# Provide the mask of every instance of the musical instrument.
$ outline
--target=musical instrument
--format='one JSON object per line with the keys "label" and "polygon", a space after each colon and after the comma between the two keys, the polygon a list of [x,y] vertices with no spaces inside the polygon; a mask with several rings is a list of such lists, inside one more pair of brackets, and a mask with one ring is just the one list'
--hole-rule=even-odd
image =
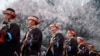
{"label": "musical instrument", "polygon": [[[50,51],[53,53],[54,53],[54,47],[50,45],[49,48],[48,48],[45,56],[49,56],[48,55]],[[53,43],[57,42],[57,40],[54,35],[52,38],[51,36],[50,42],[55,42]]]}
{"label": "musical instrument", "polygon": [[[67,48],[66,47],[63,51],[63,56],[68,56]],[[64,42],[64,45],[68,45],[69,43],[68,39],[67,41],[66,39]]]}
{"label": "musical instrument", "polygon": [[33,38],[31,33],[30,35],[30,31],[28,31],[26,35],[26,37],[24,41],[25,42],[27,42],[27,44],[26,46],[24,43],[21,47],[21,56],[22,56],[22,53],[25,48],[29,48],[28,49],[31,53],[31,49],[29,45],[28,44],[30,43],[30,40],[31,42]]}

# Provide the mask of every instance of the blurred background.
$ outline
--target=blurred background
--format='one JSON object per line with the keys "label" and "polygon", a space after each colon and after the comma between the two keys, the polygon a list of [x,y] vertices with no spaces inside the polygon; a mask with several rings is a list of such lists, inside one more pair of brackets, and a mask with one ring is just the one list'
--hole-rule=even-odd
{"label": "blurred background", "polygon": [[77,36],[81,36],[85,38],[89,44],[90,43],[91,43],[95,45],[96,47],[95,49],[98,51],[100,51],[100,0],[0,0],[0,27],[2,27],[2,22],[1,24],[3,16],[2,13],[3,10],[10,7],[11,8],[15,9],[16,12],[18,16],[17,15],[16,22],[20,25],[21,31],[21,37],[22,39],[25,34],[27,30],[27,26],[26,21],[27,17],[31,15],[34,15],[39,17],[41,21],[41,25],[40,23],[39,27],[42,31],[43,33],[43,41],[42,50],[46,50],[48,46],[48,42],[50,37],[50,33],[49,26],[50,24],[55,22],[59,24],[61,32],[66,36],[66,33],[69,28],[73,29],[77,32]]}

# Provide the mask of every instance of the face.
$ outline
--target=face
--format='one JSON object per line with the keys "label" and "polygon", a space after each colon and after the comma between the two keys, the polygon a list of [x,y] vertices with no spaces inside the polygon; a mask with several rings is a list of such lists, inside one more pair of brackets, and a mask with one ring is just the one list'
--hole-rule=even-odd
{"label": "face", "polygon": [[58,29],[56,27],[52,26],[51,28],[50,26],[50,29],[52,33],[56,33]]}
{"label": "face", "polygon": [[95,49],[90,46],[88,46],[89,51],[94,50],[92,49]]}
{"label": "face", "polygon": [[31,28],[33,26],[35,26],[35,22],[34,21],[30,19],[30,20],[27,21],[28,27]]}
{"label": "face", "polygon": [[67,33],[67,38],[73,37],[72,36],[72,35],[69,30]]}
{"label": "face", "polygon": [[80,39],[77,38],[78,45],[79,44],[81,43]]}
{"label": "face", "polygon": [[7,20],[12,18],[13,17],[9,14],[4,14],[4,20]]}

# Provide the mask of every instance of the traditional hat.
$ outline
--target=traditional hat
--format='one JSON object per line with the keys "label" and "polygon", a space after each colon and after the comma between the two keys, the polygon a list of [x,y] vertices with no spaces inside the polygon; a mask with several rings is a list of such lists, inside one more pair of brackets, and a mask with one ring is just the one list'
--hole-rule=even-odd
{"label": "traditional hat", "polygon": [[8,14],[14,16],[12,17],[16,17],[16,15],[15,10],[11,8],[7,8],[7,9],[3,11],[3,14]]}
{"label": "traditional hat", "polygon": [[38,17],[36,16],[30,16],[29,15],[28,20],[32,20],[36,22],[36,25],[40,23],[40,21]]}
{"label": "traditional hat", "polygon": [[81,37],[78,37],[76,38],[80,40],[82,44],[86,44],[86,40],[85,39]]}
{"label": "traditional hat", "polygon": [[72,30],[67,30],[72,34],[74,35],[72,36],[76,36],[76,32]]}
{"label": "traditional hat", "polygon": [[59,27],[57,23],[54,23],[49,26],[51,27],[56,27],[58,30]]}
{"label": "traditional hat", "polygon": [[84,41],[84,38],[80,37],[78,37],[76,38],[82,41]]}
{"label": "traditional hat", "polygon": [[87,46],[90,46],[88,47],[94,48],[95,46],[91,44]]}

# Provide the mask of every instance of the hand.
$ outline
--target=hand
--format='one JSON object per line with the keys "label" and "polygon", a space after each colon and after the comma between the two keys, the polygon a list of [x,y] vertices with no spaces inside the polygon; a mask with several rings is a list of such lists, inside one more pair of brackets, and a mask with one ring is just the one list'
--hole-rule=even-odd
{"label": "hand", "polygon": [[3,18],[5,19],[3,19],[3,24],[8,24],[8,19]]}
{"label": "hand", "polygon": [[65,49],[68,47],[65,43],[63,46],[64,50]]}
{"label": "hand", "polygon": [[25,46],[29,43],[27,41],[23,41],[23,43]]}
{"label": "hand", "polygon": [[52,42],[54,41],[50,42],[50,46],[54,46],[54,42]]}

